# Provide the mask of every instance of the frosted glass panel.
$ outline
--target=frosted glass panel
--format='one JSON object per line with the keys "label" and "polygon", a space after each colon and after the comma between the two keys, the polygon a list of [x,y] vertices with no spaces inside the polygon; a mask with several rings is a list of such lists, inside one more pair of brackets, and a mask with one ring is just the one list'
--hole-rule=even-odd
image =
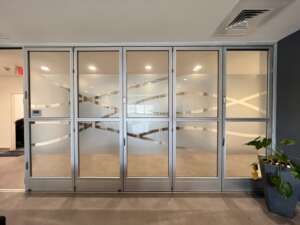
{"label": "frosted glass panel", "polygon": [[168,122],[136,122],[132,121],[128,123],[128,129],[127,133],[128,143],[128,167],[127,176],[134,177],[168,177]]}
{"label": "frosted glass panel", "polygon": [[176,135],[176,177],[217,177],[217,122],[177,122]]}
{"label": "frosted glass panel", "polygon": [[218,79],[218,51],[176,51],[176,97],[177,117],[193,117],[210,116],[214,117],[217,116]]}
{"label": "frosted glass panel", "polygon": [[30,84],[30,99],[31,117],[69,117],[69,112],[70,96],[69,98],[70,90],[70,85],[69,83],[70,71],[69,52],[29,52]]}
{"label": "frosted glass panel", "polygon": [[99,52],[78,52],[79,80],[79,93],[78,97],[79,103],[79,117],[118,117],[120,108],[119,72],[119,51],[101,51]]}
{"label": "frosted glass panel", "polygon": [[227,52],[227,73],[226,77],[227,87],[226,109],[227,117],[266,117],[267,93],[267,82],[268,60],[268,51],[259,51],[255,50],[241,51],[232,50]]}
{"label": "frosted glass panel", "polygon": [[[264,122],[226,122],[226,135],[227,139],[226,143],[227,143],[226,147],[227,151],[226,164],[226,177],[250,177],[251,173],[251,169],[250,165],[254,162],[257,162],[257,154],[255,149],[251,146],[247,146],[244,144],[259,136],[266,136],[266,126]],[[264,153],[263,151],[259,153]]]}
{"label": "frosted glass panel", "polygon": [[30,124],[31,134],[31,149],[32,171],[32,176],[37,177],[71,177],[71,161],[70,154],[71,150],[70,143],[70,126],[68,122],[48,121],[50,122],[34,122]]}
{"label": "frosted glass panel", "polygon": [[127,93],[128,97],[127,112],[129,117],[168,117],[168,76],[169,68],[168,57],[169,51],[127,51]]}
{"label": "frosted glass panel", "polygon": [[79,171],[81,177],[119,177],[120,170],[119,153],[119,122],[80,122],[79,125],[79,145],[80,161],[79,159],[80,167],[80,173]]}

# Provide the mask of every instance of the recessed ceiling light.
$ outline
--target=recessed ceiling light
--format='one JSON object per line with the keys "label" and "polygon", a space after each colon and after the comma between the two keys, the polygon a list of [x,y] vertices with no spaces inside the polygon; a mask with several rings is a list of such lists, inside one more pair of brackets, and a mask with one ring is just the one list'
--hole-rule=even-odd
{"label": "recessed ceiling light", "polygon": [[152,68],[152,66],[150,65],[146,65],[145,68],[146,71],[150,71]]}
{"label": "recessed ceiling light", "polygon": [[185,78],[182,80],[186,81],[189,79]]}
{"label": "recessed ceiling light", "polygon": [[88,68],[90,71],[96,71],[97,70],[96,66],[92,65],[89,65]]}
{"label": "recessed ceiling light", "polygon": [[45,66],[41,66],[40,68],[41,70],[46,72],[50,71],[49,67]]}
{"label": "recessed ceiling light", "polygon": [[196,65],[193,69],[194,72],[197,72],[201,70],[202,69],[202,65]]}

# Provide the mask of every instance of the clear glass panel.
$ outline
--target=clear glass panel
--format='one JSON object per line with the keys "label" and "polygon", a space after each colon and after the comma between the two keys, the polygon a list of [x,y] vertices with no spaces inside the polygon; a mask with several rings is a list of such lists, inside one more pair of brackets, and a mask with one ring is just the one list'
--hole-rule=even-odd
{"label": "clear glass panel", "polygon": [[[257,162],[257,153],[253,146],[247,146],[244,144],[259,136],[266,136],[266,122],[226,122],[226,135],[227,139],[226,144],[226,150],[227,154],[226,159],[226,177],[251,177],[251,169],[250,165],[254,162]],[[264,150],[261,151],[260,154],[264,154]]]}
{"label": "clear glass panel", "polygon": [[70,91],[70,86],[69,82],[70,74],[70,69],[69,52],[29,52],[30,84],[30,99],[31,117],[69,117]]}
{"label": "clear glass panel", "polygon": [[176,106],[177,117],[216,117],[217,115],[218,79],[218,51],[176,51]]}
{"label": "clear glass panel", "polygon": [[129,121],[128,124],[128,129],[127,133],[128,139],[128,163],[127,176],[132,177],[168,177],[168,122],[145,122]]}
{"label": "clear glass panel", "polygon": [[118,117],[120,109],[119,72],[119,51],[101,51],[99,52],[78,52],[79,88],[79,93],[78,97],[79,103],[79,117]]}
{"label": "clear glass panel", "polygon": [[217,122],[177,122],[176,133],[176,177],[217,177]]}
{"label": "clear glass panel", "polygon": [[30,124],[31,134],[31,149],[32,171],[32,176],[37,177],[71,177],[71,159],[70,154],[71,150],[70,143],[70,127],[69,122],[49,121],[47,122],[34,122]]}
{"label": "clear glass panel", "polygon": [[127,91],[128,99],[127,112],[129,117],[168,117],[168,76],[169,68],[168,57],[169,51],[127,51]]}
{"label": "clear glass panel", "polygon": [[268,62],[268,51],[250,50],[230,50],[227,53],[226,63],[227,72],[226,78],[227,84],[226,113],[227,117],[266,117],[267,95],[267,84]]}
{"label": "clear glass panel", "polygon": [[79,162],[80,166],[80,170],[79,172],[81,177],[119,177],[120,172],[119,151],[119,122],[79,122],[79,151],[80,157]]}

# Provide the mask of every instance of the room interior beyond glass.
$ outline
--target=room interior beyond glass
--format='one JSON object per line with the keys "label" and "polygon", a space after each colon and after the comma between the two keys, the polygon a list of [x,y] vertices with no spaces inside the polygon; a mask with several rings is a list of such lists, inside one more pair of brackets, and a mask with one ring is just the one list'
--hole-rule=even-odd
{"label": "room interior beyond glass", "polygon": [[259,182],[251,181],[251,163],[256,160],[256,152],[243,144],[258,136],[272,136],[272,83],[273,51],[272,46],[212,47],[167,46],[153,47],[134,47],[123,47],[25,48],[26,61],[25,92],[25,146],[26,172],[25,185],[27,191],[127,192],[150,191],[168,192],[177,191],[251,191],[260,188]]}

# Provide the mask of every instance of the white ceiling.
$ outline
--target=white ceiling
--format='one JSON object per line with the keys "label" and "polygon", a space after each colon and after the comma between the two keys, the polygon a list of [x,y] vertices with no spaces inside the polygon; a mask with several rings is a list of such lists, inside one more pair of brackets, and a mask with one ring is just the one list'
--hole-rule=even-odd
{"label": "white ceiling", "polygon": [[25,0],[0,0],[0,43],[42,44],[49,43],[73,43],[134,42],[192,42],[237,41],[270,42],[277,41],[300,28],[300,0],[296,0],[249,36],[243,37],[227,37],[217,38],[213,36],[216,29],[231,11],[239,0],[111,0],[107,1],[101,0]]}

